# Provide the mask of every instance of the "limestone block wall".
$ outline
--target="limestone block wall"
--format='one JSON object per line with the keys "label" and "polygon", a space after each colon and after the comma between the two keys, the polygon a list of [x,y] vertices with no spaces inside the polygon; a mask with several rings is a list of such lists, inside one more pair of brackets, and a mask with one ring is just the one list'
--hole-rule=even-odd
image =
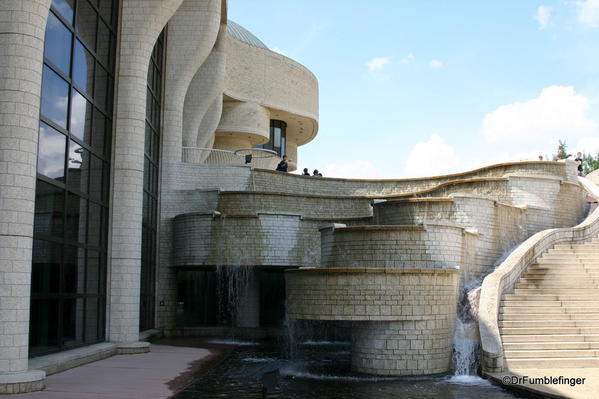
{"label": "limestone block wall", "polygon": [[322,244],[321,267],[330,268],[351,268],[355,267],[390,268],[440,268],[455,267],[461,265],[461,255],[463,228],[457,226],[437,224],[429,224],[421,226],[360,226],[335,228],[330,226],[321,229]]}
{"label": "limestone block wall", "polygon": [[456,312],[458,271],[433,269],[318,269],[291,270],[286,272],[287,294],[287,308],[289,317],[296,319],[339,320],[353,320],[352,331],[352,370],[359,372],[381,375],[415,375],[447,372],[450,368],[453,327]]}
{"label": "limestone block wall", "polygon": [[256,214],[261,212],[284,213],[295,213],[307,217],[317,218],[319,217],[334,220],[358,217],[367,217],[372,216],[372,200],[367,198],[302,195],[297,195],[282,193],[247,191],[224,191],[219,193],[218,211],[226,215],[245,214]]}
{"label": "limestone block wall", "polygon": [[575,165],[570,162],[520,162],[494,165],[471,171],[450,175],[413,179],[377,180],[330,178],[317,179],[267,170],[252,170],[252,186],[247,188],[262,191],[271,191],[328,195],[369,196],[383,196],[410,193],[432,188],[442,183],[461,179],[495,177],[501,177],[520,174],[558,177],[564,181],[576,183],[576,179],[569,175],[575,173]]}
{"label": "limestone block wall", "polygon": [[374,209],[374,219],[376,224],[406,225],[420,224],[431,222],[455,224],[464,227],[469,234],[464,237],[461,270],[462,282],[467,281],[488,271],[503,252],[511,248],[528,237],[528,209],[508,205],[486,198],[463,194],[444,198],[419,198],[387,201],[375,204]]}
{"label": "limestone block wall", "polygon": [[225,101],[220,122],[216,130],[215,148],[232,150],[236,150],[240,148],[248,148],[268,142],[270,135],[270,114],[268,110],[257,103],[249,102]]}
{"label": "limestone block wall", "polygon": [[321,222],[317,221],[301,221],[299,215],[272,214],[244,215],[215,218],[213,214],[193,214],[178,215],[174,221],[174,266],[229,265],[268,266],[318,266],[320,257],[320,245],[318,235],[314,234]]}
{"label": "limestone block wall", "polygon": [[[264,48],[253,46],[238,40],[229,35],[226,44],[226,54],[227,58],[224,93],[229,97],[235,100],[258,104],[263,107],[286,112],[291,120],[283,119],[288,122],[288,139],[301,145],[307,143],[316,136],[318,125],[318,83],[316,77],[306,68],[292,59]],[[301,131],[296,127],[297,121],[301,121],[305,128]]]}

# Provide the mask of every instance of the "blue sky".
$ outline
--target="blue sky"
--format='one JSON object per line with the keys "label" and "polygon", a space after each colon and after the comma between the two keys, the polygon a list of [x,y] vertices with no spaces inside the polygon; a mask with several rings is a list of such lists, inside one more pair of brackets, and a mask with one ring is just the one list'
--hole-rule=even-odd
{"label": "blue sky", "polygon": [[559,138],[566,139],[570,151],[599,152],[599,0],[562,1],[506,0],[482,1],[444,0],[229,0],[229,17],[251,31],[270,47],[298,61],[315,73],[320,85],[320,127],[317,139],[299,149],[299,167],[318,168],[327,176],[375,178],[399,178],[449,173],[497,162],[536,158],[554,153]]}

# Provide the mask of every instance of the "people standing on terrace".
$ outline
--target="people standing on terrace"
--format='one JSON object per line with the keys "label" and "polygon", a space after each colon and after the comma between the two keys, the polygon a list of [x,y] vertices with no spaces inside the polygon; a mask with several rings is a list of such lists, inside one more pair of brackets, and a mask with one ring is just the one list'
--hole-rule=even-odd
{"label": "people standing on terrace", "polygon": [[276,171],[287,172],[288,172],[288,168],[289,166],[288,162],[289,162],[288,158],[285,154],[282,159],[277,166]]}
{"label": "people standing on terrace", "polygon": [[582,154],[581,152],[577,152],[576,157],[574,160],[577,164],[578,175],[581,176],[583,176],[583,163]]}
{"label": "people standing on terrace", "polygon": [[310,176],[310,174],[308,168],[304,168],[303,171],[302,177],[303,176]]}

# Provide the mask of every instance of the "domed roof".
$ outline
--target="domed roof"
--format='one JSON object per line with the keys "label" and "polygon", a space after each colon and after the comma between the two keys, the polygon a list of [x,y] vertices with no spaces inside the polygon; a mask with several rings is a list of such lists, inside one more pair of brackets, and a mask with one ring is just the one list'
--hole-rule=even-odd
{"label": "domed roof", "polygon": [[253,34],[249,31],[240,25],[228,19],[227,29],[228,33],[232,36],[241,41],[253,46],[260,47],[268,50],[269,48],[259,39]]}

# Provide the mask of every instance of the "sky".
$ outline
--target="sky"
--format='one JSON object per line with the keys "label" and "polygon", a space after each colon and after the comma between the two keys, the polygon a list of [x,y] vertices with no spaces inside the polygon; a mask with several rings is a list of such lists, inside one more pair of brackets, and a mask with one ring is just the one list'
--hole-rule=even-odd
{"label": "sky", "polygon": [[558,140],[566,140],[569,152],[599,153],[599,0],[557,1],[514,0],[229,0],[229,18],[247,28],[272,49],[300,62],[317,76],[319,83],[319,133],[313,141],[299,148],[298,169],[319,169],[326,177],[389,178],[429,176],[469,170],[494,163],[551,157],[557,150]]}

